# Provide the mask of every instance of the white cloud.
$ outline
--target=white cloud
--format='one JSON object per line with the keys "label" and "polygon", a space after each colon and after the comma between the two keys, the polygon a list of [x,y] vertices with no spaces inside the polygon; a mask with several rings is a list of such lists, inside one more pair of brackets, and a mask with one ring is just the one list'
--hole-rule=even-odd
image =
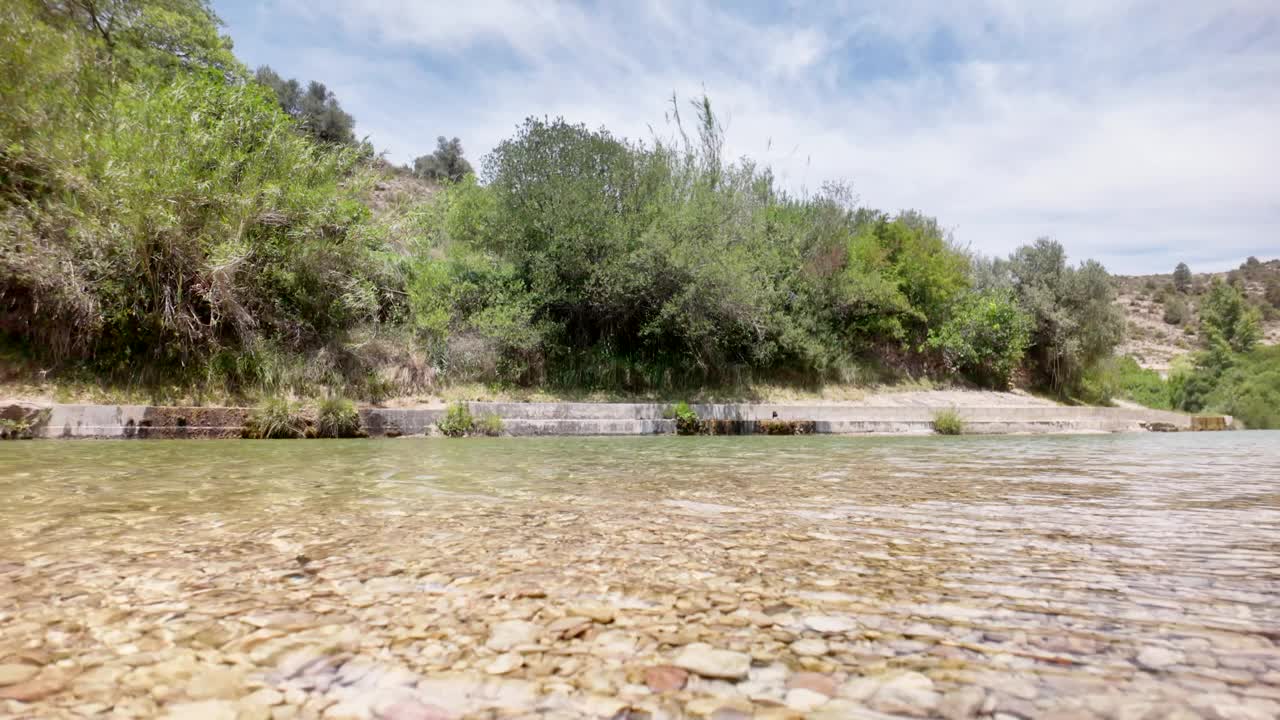
{"label": "white cloud", "polygon": [[729,150],[771,164],[792,189],[817,188],[825,179],[848,179],[866,204],[887,209],[916,208],[935,215],[965,243],[999,254],[1043,234],[1060,238],[1075,257],[1095,256],[1118,271],[1156,271],[1186,258],[1206,268],[1232,266],[1249,254],[1279,253],[1280,185],[1272,166],[1280,156],[1280,84],[1280,8],[1265,2],[1176,2],[970,3],[945,6],[923,1],[803,5],[764,19],[701,1],[582,5],[478,0],[450,4],[398,1],[284,0],[230,27],[245,59],[329,84],[375,143],[400,162],[433,148],[436,134],[459,135],[474,160],[507,135],[526,115],[558,115],[638,139],[660,130],[672,91],[687,99],[706,90],[729,130]]}

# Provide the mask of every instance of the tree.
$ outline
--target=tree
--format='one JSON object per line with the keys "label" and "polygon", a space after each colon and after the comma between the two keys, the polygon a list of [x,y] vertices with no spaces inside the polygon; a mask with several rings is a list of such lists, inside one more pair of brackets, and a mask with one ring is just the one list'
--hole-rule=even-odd
{"label": "tree", "polygon": [[930,331],[928,345],[942,352],[944,360],[951,371],[963,373],[979,382],[1003,389],[1008,386],[1011,375],[1021,361],[1031,339],[1032,322],[1030,317],[1019,305],[1013,292],[1008,289],[989,289],[967,294],[956,303],[951,316],[941,327]]}
{"label": "tree", "polygon": [[334,144],[351,144],[355,142],[353,117],[343,110],[335,95],[322,83],[312,80],[304,90],[297,79],[284,79],[268,66],[258,67],[254,79],[272,89],[281,108],[298,122],[301,128],[308,134],[319,141]]}
{"label": "tree", "polygon": [[1085,372],[1098,362],[1110,356],[1124,337],[1124,321],[1122,313],[1114,304],[1114,290],[1109,274],[1098,262],[1090,260],[1076,268],[1068,267],[1062,244],[1043,237],[1031,245],[1021,247],[1010,256],[1009,266],[1021,303],[1034,319],[1031,358],[1040,382],[1059,394],[1075,391]]}
{"label": "tree", "polygon": [[433,153],[415,158],[413,172],[420,177],[437,181],[459,182],[467,175],[473,173],[472,167],[463,155],[463,149],[459,138],[447,139],[440,135],[437,139],[437,148]]}
{"label": "tree", "polygon": [[41,4],[52,19],[71,23],[99,38],[105,46],[109,57],[133,68],[172,65],[215,68],[231,75],[239,75],[245,70],[231,52],[232,44],[230,38],[218,32],[222,22],[213,11],[209,0],[43,0]]}
{"label": "tree", "polygon": [[1236,353],[1247,353],[1261,340],[1261,315],[1257,309],[1248,303],[1243,293],[1233,285],[1216,282],[1200,305],[1201,333],[1209,353],[1219,355],[1225,352]]}
{"label": "tree", "polygon": [[1188,266],[1181,261],[1176,267],[1173,273],[1173,284],[1177,291],[1184,294],[1190,292],[1192,285],[1192,274]]}

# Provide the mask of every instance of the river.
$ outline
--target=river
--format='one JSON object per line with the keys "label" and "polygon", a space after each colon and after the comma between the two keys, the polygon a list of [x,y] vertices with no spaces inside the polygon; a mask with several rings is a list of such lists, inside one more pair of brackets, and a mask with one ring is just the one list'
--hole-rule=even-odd
{"label": "river", "polygon": [[474,440],[9,442],[0,449],[0,716],[241,718],[712,717],[1274,718],[1280,715],[1280,432],[1239,432],[1046,437],[483,439]]}

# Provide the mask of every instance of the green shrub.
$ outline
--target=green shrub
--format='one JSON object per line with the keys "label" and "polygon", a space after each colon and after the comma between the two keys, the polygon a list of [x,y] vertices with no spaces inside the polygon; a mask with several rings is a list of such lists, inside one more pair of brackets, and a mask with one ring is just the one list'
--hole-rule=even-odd
{"label": "green shrub", "polygon": [[1213,353],[1248,353],[1262,338],[1261,315],[1257,308],[1249,304],[1243,292],[1233,285],[1215,282],[1200,304],[1200,332],[1209,351]]}
{"label": "green shrub", "polygon": [[349,400],[337,396],[324,399],[318,407],[315,429],[317,437],[340,438],[359,437],[363,435],[359,413],[354,404]]}
{"label": "green shrub", "polygon": [[1186,303],[1181,296],[1172,296],[1165,301],[1162,319],[1165,323],[1171,325],[1181,325],[1187,320],[1188,310]]}
{"label": "green shrub", "polygon": [[260,439],[293,439],[307,437],[308,423],[296,404],[284,398],[269,398],[261,403],[252,413],[245,428],[245,437]]}
{"label": "green shrub", "polygon": [[[1231,365],[1214,380],[1210,370],[1199,370],[1199,386],[1192,380],[1193,392],[1187,392],[1201,403],[1199,410],[1232,415],[1250,429],[1280,429],[1280,346],[1259,346],[1248,353],[1235,356]],[[1198,396],[1193,390],[1200,390]]]}
{"label": "green shrub", "polygon": [[696,411],[685,401],[681,401],[673,407],[672,412],[676,422],[676,430],[678,435],[695,435],[700,433],[702,429],[702,424]]}
{"label": "green shrub", "polygon": [[445,435],[449,437],[462,437],[471,433],[475,428],[475,421],[468,406],[460,401],[450,405],[446,410],[444,417],[437,422],[438,429]]}
{"label": "green shrub", "polygon": [[947,435],[959,435],[963,433],[965,428],[964,422],[959,413],[955,408],[938,410],[934,415],[933,420],[934,431],[938,434]]}
{"label": "green shrub", "polygon": [[948,368],[967,375],[978,382],[1000,388],[1007,388],[1012,372],[1018,367],[1029,344],[1032,326],[1030,316],[1021,309],[1011,291],[1006,289],[993,289],[968,294],[961,299],[952,310],[951,317],[938,329],[929,334],[928,346],[941,351]]}
{"label": "green shrub", "polygon": [[1067,264],[1065,251],[1060,243],[1042,237],[1032,245],[1020,247],[1010,258],[1009,269],[1015,289],[1023,306],[1033,317],[1032,343],[1029,354],[1030,365],[1038,383],[1061,396],[1066,396],[1078,391],[1081,380],[1091,367],[1111,356],[1124,337],[1125,325],[1122,310],[1114,305],[1114,289],[1111,277],[1099,263],[1089,260],[1074,268]]}
{"label": "green shrub", "polygon": [[0,439],[24,439],[31,437],[31,426],[29,422],[20,419],[0,418]]}
{"label": "green shrub", "polygon": [[501,417],[496,414],[490,413],[482,416],[475,422],[475,432],[482,435],[489,436],[500,436],[505,428]]}

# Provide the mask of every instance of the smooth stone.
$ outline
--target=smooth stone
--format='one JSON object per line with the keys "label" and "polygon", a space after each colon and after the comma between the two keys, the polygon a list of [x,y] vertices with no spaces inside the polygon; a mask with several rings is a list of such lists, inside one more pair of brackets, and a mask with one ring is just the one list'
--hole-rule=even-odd
{"label": "smooth stone", "polygon": [[978,715],[986,698],[986,694],[983,689],[971,686],[950,691],[944,694],[938,704],[937,713],[947,720],[967,720]]}
{"label": "smooth stone", "polygon": [[485,646],[496,652],[505,652],[521,645],[535,644],[542,631],[541,627],[535,624],[520,620],[508,620],[494,624],[491,628],[491,634]]}
{"label": "smooth stone", "polygon": [[884,682],[884,678],[865,676],[850,679],[840,686],[838,693],[840,697],[857,702],[864,702],[870,699],[879,689]]}
{"label": "smooth stone", "polygon": [[801,621],[807,629],[826,634],[844,633],[857,629],[858,623],[851,618],[843,616],[821,615],[804,616]]}
{"label": "smooth stone", "polygon": [[831,699],[828,695],[802,687],[788,690],[784,698],[784,703],[789,707],[801,712],[810,712],[827,703]]}
{"label": "smooth stone", "polygon": [[611,606],[602,603],[590,602],[585,602],[572,605],[568,608],[569,614],[585,617],[599,623],[606,624],[612,622],[616,615],[616,610]]}
{"label": "smooth stone", "polygon": [[876,692],[869,704],[875,709],[883,712],[920,717],[932,716],[940,701],[940,696],[933,688],[933,682],[928,677],[916,672],[907,672],[889,678]]}
{"label": "smooth stone", "polygon": [[243,682],[240,674],[228,668],[215,667],[205,669],[195,674],[187,684],[186,693],[191,700],[200,700],[221,699],[226,700],[235,699],[244,695]]}
{"label": "smooth stone", "polygon": [[501,675],[515,670],[519,668],[523,665],[523,658],[519,653],[513,652],[510,652],[500,655],[485,666],[484,671],[489,674],[496,675]]}
{"label": "smooth stone", "polygon": [[15,700],[23,702],[32,702],[37,701],[61,691],[66,683],[66,678],[63,673],[53,668],[48,668],[43,672],[25,681],[12,685],[0,687],[0,700]]}
{"label": "smooth stone", "polygon": [[705,677],[736,680],[746,677],[749,671],[751,662],[750,656],[739,652],[717,649],[705,643],[694,643],[685,646],[672,663],[676,666]]}
{"label": "smooth stone", "polygon": [[799,656],[806,656],[817,657],[826,655],[829,650],[829,646],[824,640],[811,638],[794,641],[790,646],[792,652]]}
{"label": "smooth stone", "polygon": [[28,680],[34,677],[40,672],[40,668],[36,666],[25,664],[9,663],[11,664],[0,664],[0,686],[14,685]]}
{"label": "smooth stone", "polygon": [[1181,652],[1159,647],[1149,647],[1143,649],[1136,658],[1137,665],[1147,670],[1162,670],[1170,666],[1184,662],[1186,656]]}
{"label": "smooth stone", "polygon": [[687,682],[688,672],[684,669],[670,665],[660,665],[647,668],[644,673],[645,683],[651,691],[657,693],[670,692],[682,689]]}
{"label": "smooth stone", "polygon": [[786,684],[787,689],[805,689],[831,697],[836,695],[838,686],[834,678],[826,674],[811,672],[799,672],[787,679]]}

